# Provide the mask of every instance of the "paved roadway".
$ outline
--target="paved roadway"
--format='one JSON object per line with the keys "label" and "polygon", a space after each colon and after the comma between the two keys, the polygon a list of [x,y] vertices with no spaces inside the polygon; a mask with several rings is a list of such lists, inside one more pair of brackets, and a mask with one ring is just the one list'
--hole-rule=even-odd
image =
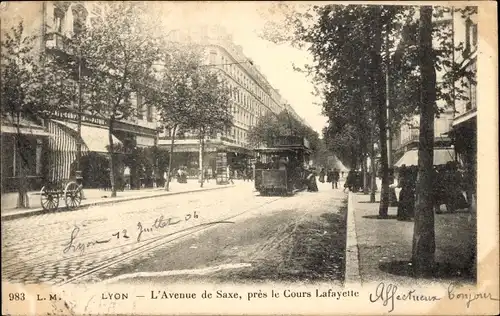
{"label": "paved roadway", "polygon": [[281,253],[273,262],[282,262],[286,249],[275,248],[286,238],[292,236],[303,219],[337,212],[345,195],[341,190],[333,190],[325,184],[320,185],[320,193],[301,192],[292,197],[262,197],[253,191],[253,182],[242,182],[233,188],[140,200],[74,211],[48,214],[2,222],[2,278],[12,282],[57,284],[97,282],[135,275],[139,272],[161,272],[204,268],[231,264],[242,267],[254,265],[269,259],[269,255]]}

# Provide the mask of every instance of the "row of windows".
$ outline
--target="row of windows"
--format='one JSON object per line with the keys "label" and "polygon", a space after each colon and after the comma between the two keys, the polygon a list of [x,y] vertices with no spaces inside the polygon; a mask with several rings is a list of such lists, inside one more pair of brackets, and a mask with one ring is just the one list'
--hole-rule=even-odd
{"label": "row of windows", "polygon": [[225,135],[234,139],[238,143],[242,144],[246,144],[247,142],[247,135],[248,137],[247,131],[238,127],[234,126],[227,130],[226,129]]}
{"label": "row of windows", "polygon": [[265,108],[270,108],[273,112],[277,113],[281,110],[276,102],[267,94],[248,76],[230,59],[221,54],[219,61],[217,58],[217,52],[213,49],[210,53],[210,64],[220,64],[223,70],[238,84],[245,89],[234,92],[233,99],[241,104],[255,114],[258,112],[263,112]]}
{"label": "row of windows", "polygon": [[145,105],[143,101],[143,98],[140,93],[133,93],[131,97],[132,104],[134,104],[135,103],[137,111],[137,117],[139,120],[143,120],[145,115],[146,120],[149,122],[153,122],[153,118],[154,112],[153,107],[150,103]]}

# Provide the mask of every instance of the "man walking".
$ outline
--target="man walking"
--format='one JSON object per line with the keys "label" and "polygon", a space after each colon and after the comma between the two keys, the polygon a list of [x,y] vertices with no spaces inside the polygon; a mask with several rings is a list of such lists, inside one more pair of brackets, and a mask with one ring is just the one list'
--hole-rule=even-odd
{"label": "man walking", "polygon": [[227,167],[228,181],[229,182],[232,184],[234,184],[233,177],[233,172],[229,166]]}
{"label": "man walking", "polygon": [[338,185],[339,177],[340,177],[339,173],[337,169],[334,169],[332,177],[332,189],[338,189]]}
{"label": "man walking", "polygon": [[204,172],[204,179],[208,184],[209,182],[209,174],[208,169],[205,169]]}

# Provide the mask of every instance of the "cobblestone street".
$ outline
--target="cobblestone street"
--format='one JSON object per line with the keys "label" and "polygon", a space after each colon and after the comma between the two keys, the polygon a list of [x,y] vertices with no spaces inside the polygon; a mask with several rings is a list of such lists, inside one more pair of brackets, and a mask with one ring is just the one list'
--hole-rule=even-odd
{"label": "cobblestone street", "polygon": [[[2,222],[2,237],[4,244],[2,251],[3,278],[13,282],[58,284],[70,282],[100,281],[120,273],[134,272],[138,262],[143,262],[165,247],[169,246],[187,236],[195,238],[209,227],[217,225],[223,231],[222,225],[283,210],[300,209],[306,215],[312,208],[322,205],[332,198],[332,190],[325,186],[318,196],[304,191],[291,198],[279,197],[261,197],[253,191],[253,182],[243,182],[232,188],[220,190],[154,198],[91,208],[77,211],[42,215]],[[190,262],[183,259],[183,253],[179,252],[176,258],[168,260]],[[217,252],[217,243],[210,252]],[[240,225],[239,229],[246,230],[251,229]],[[335,189],[340,199],[343,194]],[[206,265],[202,257],[199,262]]]}
{"label": "cobblestone street", "polygon": [[[2,253],[3,278],[7,278],[13,282],[22,281],[29,283],[45,282],[50,283],[63,282],[113,261],[154,245],[156,239],[208,222],[213,218],[221,218],[228,217],[241,210],[241,202],[251,199],[253,193],[250,183],[246,183],[236,188],[230,188],[233,199],[224,199],[225,192],[206,192],[162,197],[103,206],[97,206],[72,212],[52,213],[2,222],[2,238],[3,242]],[[263,203],[263,200],[256,200],[255,203]],[[139,222],[143,229],[140,235]]]}

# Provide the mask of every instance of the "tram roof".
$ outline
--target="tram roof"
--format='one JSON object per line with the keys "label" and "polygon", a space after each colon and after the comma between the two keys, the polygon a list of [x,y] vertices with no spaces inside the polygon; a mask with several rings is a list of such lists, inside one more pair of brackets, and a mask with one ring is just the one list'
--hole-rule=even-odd
{"label": "tram roof", "polygon": [[294,152],[297,150],[308,152],[311,150],[303,146],[288,146],[286,147],[282,147],[262,148],[258,148],[254,149],[254,151],[259,152],[265,152],[269,153],[278,152]]}

